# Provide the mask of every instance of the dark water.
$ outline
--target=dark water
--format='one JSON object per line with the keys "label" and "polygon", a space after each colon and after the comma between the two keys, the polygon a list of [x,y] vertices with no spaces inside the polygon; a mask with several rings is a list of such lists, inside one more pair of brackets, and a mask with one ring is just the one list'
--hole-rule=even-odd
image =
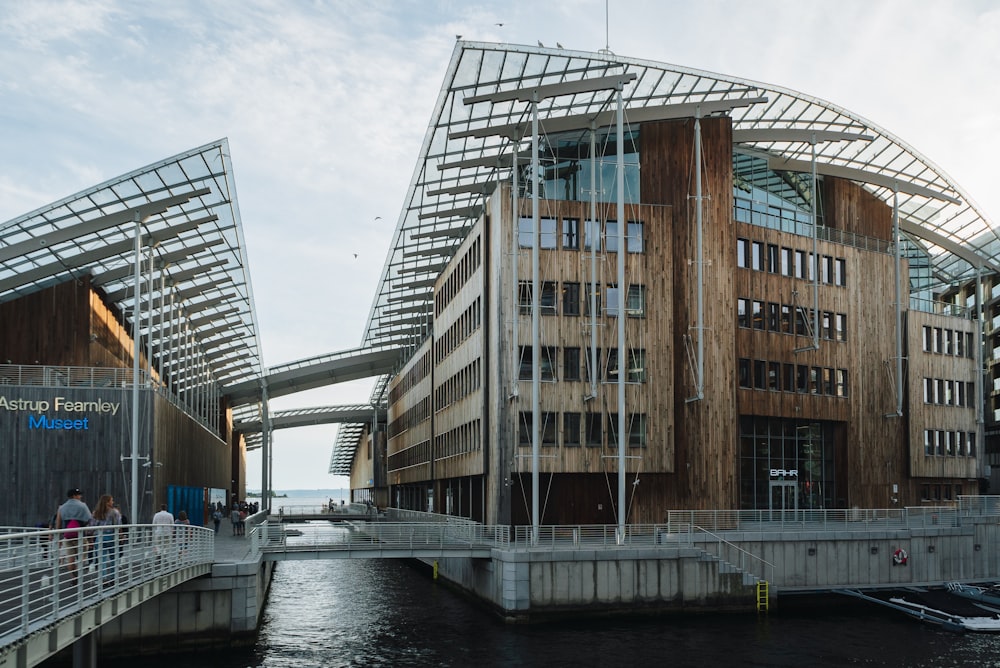
{"label": "dark water", "polygon": [[[851,599],[821,601],[797,599],[761,618],[752,612],[723,615],[662,616],[655,618],[623,618],[509,626],[475,603],[431,579],[424,571],[397,560],[286,562],[278,565],[257,644],[253,649],[140,659],[143,668],[215,668],[337,666],[888,666],[1000,666],[1000,634],[954,634]],[[100,662],[102,666],[136,666],[135,660]]]}

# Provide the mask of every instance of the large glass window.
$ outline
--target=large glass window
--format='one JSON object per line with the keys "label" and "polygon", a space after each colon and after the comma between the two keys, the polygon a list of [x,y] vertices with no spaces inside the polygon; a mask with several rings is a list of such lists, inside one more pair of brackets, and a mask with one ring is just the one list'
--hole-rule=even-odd
{"label": "large glass window", "polygon": [[574,412],[563,413],[563,427],[562,434],[563,440],[562,442],[564,447],[579,447],[581,443],[580,418],[580,413]]}
{"label": "large glass window", "polygon": [[597,412],[589,412],[585,414],[586,421],[585,428],[585,442],[587,446],[594,447],[601,447],[603,440],[603,417],[601,413]]}
{"label": "large glass window", "polygon": [[551,281],[544,281],[541,286],[540,311],[542,315],[554,315],[556,312],[556,298],[557,290],[556,283]]}
{"label": "large glass window", "polygon": [[846,507],[846,501],[838,496],[834,455],[834,429],[830,424],[745,416],[740,418],[740,447],[739,480],[741,509],[779,511]]}
{"label": "large glass window", "polygon": [[[626,251],[629,253],[642,253],[644,244],[643,233],[643,222],[628,222],[626,229]],[[617,252],[618,248],[617,227],[617,221],[608,221],[605,225],[605,247],[608,253]]]}
{"label": "large glass window", "polygon": [[558,221],[552,218],[540,218],[540,249],[556,249],[558,235],[557,231]]}
{"label": "large glass window", "polygon": [[578,316],[580,313],[580,284],[576,282],[567,282],[562,284],[562,308],[563,315],[572,316]]}
{"label": "large glass window", "polygon": [[563,349],[563,380],[568,381],[578,381],[580,378],[580,347],[567,347]]}
{"label": "large glass window", "polygon": [[567,218],[562,220],[562,248],[565,250],[578,250],[580,246],[579,229],[580,220],[573,218]]}

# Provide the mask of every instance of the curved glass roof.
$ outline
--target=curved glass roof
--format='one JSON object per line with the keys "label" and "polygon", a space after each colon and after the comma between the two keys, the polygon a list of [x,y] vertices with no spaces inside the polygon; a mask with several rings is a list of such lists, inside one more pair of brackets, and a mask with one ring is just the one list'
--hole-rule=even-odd
{"label": "curved glass roof", "polygon": [[[213,382],[223,386],[260,377],[262,368],[259,338],[241,220],[238,208],[227,139],[221,139],[105,182],[0,225],[0,301],[8,301],[71,278],[89,274],[92,284],[104,293],[106,301],[133,323],[136,218],[141,221],[142,249],[139,332],[144,338],[152,333],[154,363],[160,374],[173,378],[175,392]],[[174,345],[160,342],[169,320],[174,320]]]}
{"label": "curved glass roof", "polygon": [[[530,103],[516,99],[488,99],[490,94],[620,75],[636,75],[623,87],[625,123],[694,114],[695,107],[705,116],[722,113],[732,116],[735,150],[765,157],[774,170],[810,171],[814,142],[818,173],[855,180],[889,205],[898,196],[901,230],[931,256],[936,277],[943,284],[972,277],[981,268],[1000,270],[1000,237],[968,195],[932,162],[902,140],[859,115],[825,101],[784,88],[745,79],[611,54],[526,46],[458,41],[415,166],[364,335],[363,345],[414,345],[428,330],[434,281],[464,238],[498,182],[510,178],[514,143],[518,143],[521,159],[530,148]],[[591,118],[601,126],[614,122],[614,90],[580,91],[588,86],[570,85],[567,93],[543,99],[539,102],[540,133],[587,127]]]}

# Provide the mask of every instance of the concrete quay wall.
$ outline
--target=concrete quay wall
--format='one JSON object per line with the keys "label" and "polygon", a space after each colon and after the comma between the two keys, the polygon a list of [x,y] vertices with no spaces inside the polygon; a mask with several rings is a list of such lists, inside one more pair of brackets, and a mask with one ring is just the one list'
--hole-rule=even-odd
{"label": "concrete quay wall", "polygon": [[179,585],[145,602],[140,606],[104,624],[100,629],[99,647],[102,656],[118,656],[252,645],[256,638],[259,619],[263,610],[275,566],[273,562],[245,561],[234,563],[215,563],[211,574]]}
{"label": "concrete quay wall", "polygon": [[[756,606],[756,578],[768,580],[771,598],[786,593],[821,592],[839,588],[889,588],[911,586],[940,586],[949,581],[982,582],[1000,579],[1000,527],[993,518],[977,518],[954,522],[948,526],[930,526],[911,529],[871,526],[859,531],[810,531],[790,530],[754,532],[725,531],[713,539],[694,540],[690,546],[596,550],[494,550],[491,559],[439,559],[438,576],[487,603],[503,617],[514,621],[572,614],[604,614],[645,610],[661,612],[747,610]],[[896,549],[906,551],[906,563],[895,563]]]}
{"label": "concrete quay wall", "polygon": [[[721,535],[728,541],[774,565],[768,576],[771,587],[778,592],[809,591],[850,587],[873,588],[918,585],[940,585],[949,581],[977,582],[1000,579],[1000,527],[993,518],[963,518],[957,523],[907,529],[872,526],[862,531],[828,531],[726,532]],[[905,552],[906,564],[896,563],[896,550]],[[711,540],[694,544],[710,550]]]}
{"label": "concrete quay wall", "polygon": [[481,599],[510,621],[524,621],[565,615],[631,612],[641,609],[652,611],[715,610],[745,610],[753,607],[756,595],[755,582],[738,572],[724,567],[695,548],[663,549],[630,549],[562,551],[517,551],[495,550],[491,559],[445,559],[438,562],[438,576]]}

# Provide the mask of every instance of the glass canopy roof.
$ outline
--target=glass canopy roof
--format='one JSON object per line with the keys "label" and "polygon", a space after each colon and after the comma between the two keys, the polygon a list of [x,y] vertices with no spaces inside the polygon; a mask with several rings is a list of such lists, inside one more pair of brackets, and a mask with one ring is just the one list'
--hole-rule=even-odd
{"label": "glass canopy roof", "polygon": [[[175,393],[208,382],[222,387],[261,376],[262,365],[252,290],[227,141],[222,139],[120,176],[0,225],[0,301],[8,301],[74,277],[89,275],[94,286],[133,324],[136,218],[141,219],[142,249],[139,336],[151,337],[154,363],[161,376],[176,378]],[[163,335],[171,319],[177,332],[188,331],[187,337]],[[193,367],[197,372],[183,373]]]}
{"label": "glass canopy roof", "polygon": [[[705,115],[728,113],[733,119],[735,151],[764,157],[773,170],[809,171],[814,141],[818,173],[855,180],[890,206],[897,192],[902,231],[931,256],[936,277],[943,284],[972,277],[981,268],[1000,271],[1000,237],[965,192],[927,158],[889,132],[854,113],[827,102],[784,88],[735,77],[611,54],[538,47],[458,41],[415,166],[365,330],[363,344],[413,346],[429,331],[434,281],[481,212],[486,198],[500,181],[511,178],[513,148],[517,144],[521,161],[530,150],[530,104],[516,99],[488,100],[490,94],[624,74],[636,75],[623,89],[626,126],[644,119],[672,117],[668,109],[675,106],[690,116],[697,104]],[[613,89],[552,96],[539,102],[540,134],[587,126],[593,117],[602,125],[612,124],[615,101]]]}

